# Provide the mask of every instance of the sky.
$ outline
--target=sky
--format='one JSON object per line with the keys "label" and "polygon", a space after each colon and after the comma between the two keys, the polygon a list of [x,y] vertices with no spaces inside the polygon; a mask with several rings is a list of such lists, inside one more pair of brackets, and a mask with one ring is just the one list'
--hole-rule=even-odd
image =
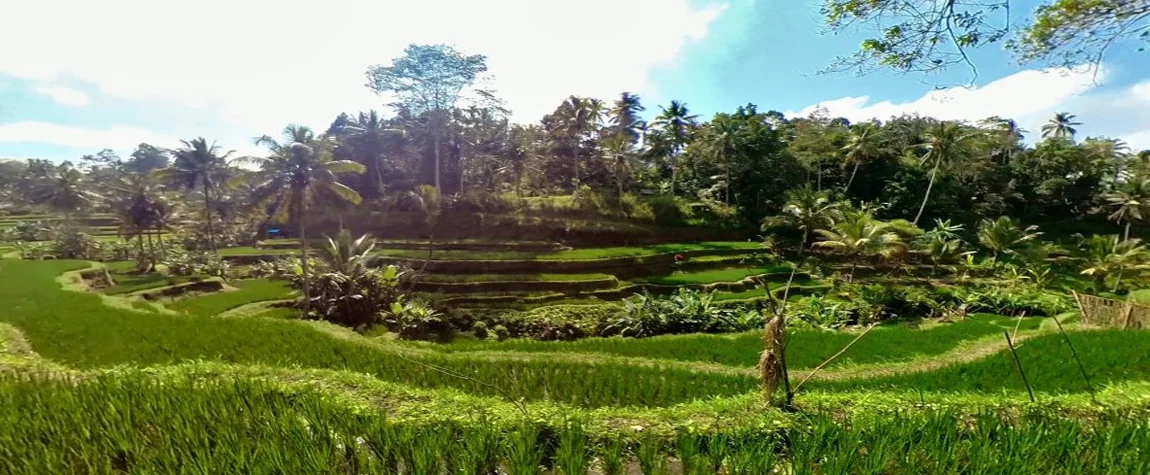
{"label": "sky", "polygon": [[[467,0],[275,2],[265,0],[174,2],[127,0],[41,0],[7,7],[0,28],[0,130],[0,157],[72,160],[108,147],[125,157],[141,142],[168,148],[201,135],[241,154],[262,153],[251,141],[256,135],[275,134],[291,122],[324,131],[338,113],[383,108],[386,101],[365,87],[367,66],[390,63],[410,43],[447,43],[464,52],[488,56],[489,83],[506,102],[516,122],[535,122],[572,94],[614,100],[623,90],[639,94],[651,115],[672,99],[686,102],[693,113],[706,117],[748,103],[794,115],[807,115],[818,107],[855,121],[911,113],[961,120],[976,120],[994,115],[1015,118],[1034,137],[1047,119],[1059,110],[1073,112],[1083,124],[1078,135],[1122,138],[1134,149],[1150,149],[1150,55],[1123,43],[1113,48],[1098,72],[1015,64],[997,45],[977,51],[978,78],[962,67],[933,76],[884,73],[817,75],[836,55],[850,54],[864,36],[860,34],[824,35],[817,1],[773,0]],[[1038,0],[1021,0],[1013,10],[1018,18],[1031,13]]]}

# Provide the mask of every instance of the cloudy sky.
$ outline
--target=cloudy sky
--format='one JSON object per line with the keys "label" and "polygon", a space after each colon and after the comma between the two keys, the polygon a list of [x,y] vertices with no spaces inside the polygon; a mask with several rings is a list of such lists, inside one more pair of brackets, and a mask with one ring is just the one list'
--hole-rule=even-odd
{"label": "cloudy sky", "polygon": [[[861,37],[821,35],[817,1],[769,0],[468,0],[277,2],[261,0],[184,2],[121,0],[40,0],[6,8],[0,29],[0,157],[34,157],[64,160],[109,147],[126,156],[140,141],[171,148],[180,140],[203,136],[244,154],[257,152],[251,137],[275,133],[291,122],[324,129],[339,112],[382,108],[383,100],[364,87],[366,66],[391,61],[409,43],[449,43],[468,53],[487,54],[493,84],[520,122],[536,121],[570,94],[613,98],[623,91],[637,92],[652,111],[673,99],[686,101],[693,112],[706,116],[751,102],[767,109],[806,114],[821,105],[832,114],[857,120],[911,112],[971,121],[993,115],[1013,117],[1033,132],[1055,111],[1072,111],[1083,123],[1081,134],[1122,138],[1135,148],[1150,148],[1150,54],[1117,47],[1098,74],[1016,65],[998,48],[978,51],[979,76],[972,87],[939,89],[939,85],[968,83],[970,72],[959,69],[942,76],[868,75],[814,75],[836,55],[851,52]],[[1023,1],[1016,15],[1030,10],[1035,0]]]}

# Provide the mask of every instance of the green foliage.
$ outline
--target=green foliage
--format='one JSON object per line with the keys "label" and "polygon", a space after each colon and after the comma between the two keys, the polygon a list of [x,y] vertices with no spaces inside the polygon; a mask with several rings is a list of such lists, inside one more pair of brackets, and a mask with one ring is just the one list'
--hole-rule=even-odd
{"label": "green foliage", "polygon": [[[925,391],[1023,392],[1025,388],[1014,361],[1009,351],[1002,351],[971,363],[948,366],[935,371],[838,382],[818,382],[818,387],[828,390],[901,388]],[[1091,376],[1091,382],[1096,385],[1134,380],[1145,380],[1150,374],[1150,339],[1145,333],[1114,330],[1071,332],[1070,337],[1082,363]],[[1018,356],[1025,372],[1035,391],[1050,393],[1079,392],[1087,390],[1081,374],[1074,370],[1070,350],[1062,336],[1057,333],[1028,339],[1018,347]]]}
{"label": "green foliage", "polygon": [[[188,378],[159,381],[113,374],[73,383],[4,377],[0,385],[0,462],[7,474],[63,473],[82,465],[90,473],[196,472],[291,473],[397,473],[400,465],[413,474],[442,473],[446,464],[466,473],[491,473],[496,466],[515,474],[538,474],[546,461],[564,474],[583,473],[597,456],[608,473],[620,473],[625,452],[633,452],[645,474],[670,473],[672,459],[692,469],[688,474],[722,466],[726,473],[759,474],[790,466],[801,473],[843,473],[848,468],[865,472],[890,471],[890,467],[904,467],[906,452],[915,454],[915,468],[938,474],[958,471],[1069,474],[1089,472],[1144,473],[1150,466],[1139,451],[1150,443],[1150,429],[1144,420],[1108,413],[1086,423],[1049,410],[1029,410],[1012,419],[987,410],[968,415],[944,411],[909,411],[848,417],[816,412],[797,424],[771,423],[769,417],[754,417],[759,427],[716,428],[702,431],[676,421],[681,430],[667,435],[616,428],[594,434],[559,414],[526,421],[461,414],[459,418],[442,418],[427,414],[394,420],[372,410],[349,410],[347,403],[313,390],[289,391],[264,382],[242,381],[201,382]],[[901,468],[892,473],[913,473]]]}
{"label": "green foliage", "polygon": [[[590,353],[719,364],[747,368],[757,365],[763,346],[761,329],[722,335],[709,334],[665,335],[639,339],[612,337],[595,337],[569,341],[542,341],[527,339],[517,339],[498,342],[460,339],[434,349],[451,352],[473,352],[504,351],[546,353]],[[1028,318],[1019,323],[1014,319],[986,314],[975,314],[962,320],[933,324],[928,320],[923,327],[913,324],[884,324],[874,329],[840,358],[831,363],[830,367],[847,365],[903,361],[919,357],[941,354],[952,350],[961,343],[980,338],[1000,335],[1004,328],[1013,331],[1017,326],[1024,330],[1037,328],[1042,319]],[[788,363],[792,369],[813,368],[840,350],[856,336],[852,333],[805,328],[792,331],[789,335]],[[766,325],[763,317],[759,315],[758,326]]]}
{"label": "green foliage", "polygon": [[207,317],[217,315],[227,310],[251,303],[263,301],[288,299],[292,294],[288,282],[262,279],[250,279],[248,280],[238,280],[231,283],[237,290],[213,293],[181,299],[165,304],[167,308],[192,315]]}
{"label": "green foliage", "polygon": [[[418,300],[412,300],[396,299],[389,304],[387,312],[382,321],[398,334],[400,338],[414,340],[430,340],[445,341],[450,339],[454,334],[454,328],[443,317],[440,313],[425,302]],[[477,325],[484,322],[476,322]]]}
{"label": "green foliage", "polygon": [[[362,330],[381,320],[381,313],[392,309],[400,300],[399,282],[402,273],[395,265],[371,269],[363,268],[349,274],[332,271],[323,272],[315,276],[311,284],[311,305],[313,317],[357,329]],[[296,279],[295,287],[300,288],[301,279]]]}

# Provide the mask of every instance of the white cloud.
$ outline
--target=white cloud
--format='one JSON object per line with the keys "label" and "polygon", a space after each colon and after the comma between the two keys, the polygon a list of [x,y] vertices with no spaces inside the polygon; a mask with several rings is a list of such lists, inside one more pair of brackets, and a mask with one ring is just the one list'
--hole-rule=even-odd
{"label": "white cloud", "polygon": [[1122,88],[1106,90],[1099,87],[1106,77],[1106,69],[1101,70],[1097,76],[1087,69],[1052,68],[1044,70],[1024,70],[991,82],[980,87],[956,87],[932,91],[915,100],[907,102],[880,101],[872,103],[869,96],[847,97],[816,103],[797,112],[788,111],[787,115],[806,116],[819,107],[825,108],[831,116],[848,118],[853,121],[876,119],[883,120],[903,114],[916,114],[951,120],[976,121],[992,116],[1016,119],[1022,128],[1031,132],[1030,137],[1036,137],[1043,124],[1056,112],[1066,111],[1076,114],[1082,125],[1078,136],[1103,135],[1124,139],[1135,149],[1150,149],[1150,117],[1144,112],[1150,109],[1150,80]]}
{"label": "white cloud", "polygon": [[77,107],[81,107],[86,106],[90,103],[90,99],[87,94],[67,87],[56,85],[43,84],[35,86],[33,89],[36,93],[50,98],[57,103],[63,105]]}
{"label": "white cloud", "polygon": [[495,87],[520,121],[535,121],[570,94],[612,98],[624,90],[642,92],[651,87],[646,76],[651,67],[673,61],[687,42],[702,39],[726,5],[693,6],[692,0],[510,0],[494,2],[467,0],[382,1],[334,0],[320,6],[269,1],[208,0],[176,7],[169,3],[140,0],[85,1],[81,0],[46,0],[22,4],[14,20],[0,30],[0,44],[21,44],[20,48],[0,48],[0,72],[33,81],[71,80],[93,84],[102,94],[135,100],[161,101],[172,106],[200,108],[215,114],[239,138],[274,132],[291,122],[325,128],[338,112],[382,108],[383,100],[366,89],[364,71],[369,64],[388,63],[409,43],[448,43],[467,53],[487,55]]}
{"label": "white cloud", "polygon": [[142,141],[161,147],[175,147],[180,143],[176,138],[154,133],[138,127],[116,126],[100,129],[92,129],[33,121],[23,121],[0,125],[0,143],[40,143],[87,149],[98,149],[109,148],[119,151],[132,149]]}

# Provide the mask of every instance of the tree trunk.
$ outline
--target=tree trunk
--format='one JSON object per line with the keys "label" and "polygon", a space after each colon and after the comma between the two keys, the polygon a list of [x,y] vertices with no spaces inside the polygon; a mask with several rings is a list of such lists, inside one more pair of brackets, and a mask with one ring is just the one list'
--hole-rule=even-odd
{"label": "tree trunk", "polygon": [[214,233],[211,218],[211,210],[210,193],[208,188],[206,185],[203,190],[205,197],[205,217],[210,249],[214,253],[218,253],[214,239]]}
{"label": "tree trunk", "polygon": [[302,314],[306,319],[309,315],[311,306],[310,297],[310,272],[309,261],[307,253],[308,247],[306,232],[305,216],[301,206],[296,206],[300,245],[300,253],[302,273],[302,281],[303,303]]}
{"label": "tree trunk", "polygon": [[936,162],[932,170],[930,180],[924,198],[917,215],[913,221],[913,224],[917,225],[922,215],[929,198],[939,167],[940,161],[936,159]]}
{"label": "tree trunk", "polygon": [[1129,236],[1131,224],[1131,220],[1127,220],[1126,225],[1125,223],[1124,238],[1123,240],[1125,241],[1129,240]]}
{"label": "tree trunk", "polygon": [[375,163],[375,167],[376,187],[375,185],[376,196],[382,196],[384,188],[384,183],[382,175],[382,164],[383,158],[382,154],[376,156]]}
{"label": "tree trunk", "polygon": [[677,167],[675,160],[673,157],[671,168],[671,177],[670,194],[673,199],[676,195]]}
{"label": "tree trunk", "polygon": [[1118,290],[1120,286],[1120,283],[1122,279],[1122,272],[1120,271],[1116,274],[1116,278],[1112,292],[1117,293]]}
{"label": "tree trunk", "polygon": [[860,164],[860,160],[855,159],[855,164],[851,175],[844,189],[844,193],[849,190],[856,176]]}
{"label": "tree trunk", "polygon": [[725,189],[725,204],[730,205],[730,192],[732,184],[731,179],[730,164],[728,159],[728,161],[725,172],[725,178],[726,182]]}
{"label": "tree trunk", "polygon": [[437,131],[434,141],[434,177],[435,187],[442,191],[440,175],[440,139]]}
{"label": "tree trunk", "polygon": [[816,167],[817,167],[816,171],[817,175],[817,184],[816,191],[821,192],[821,185],[822,177],[821,168],[821,164],[816,163]]}
{"label": "tree trunk", "polygon": [[853,278],[855,271],[857,267],[857,260],[852,260],[852,264],[850,272],[848,276],[848,281],[849,283],[853,283]]}
{"label": "tree trunk", "polygon": [[805,250],[808,245],[809,238],[809,230],[805,226],[803,230],[802,241],[799,248],[798,256],[801,258]]}

